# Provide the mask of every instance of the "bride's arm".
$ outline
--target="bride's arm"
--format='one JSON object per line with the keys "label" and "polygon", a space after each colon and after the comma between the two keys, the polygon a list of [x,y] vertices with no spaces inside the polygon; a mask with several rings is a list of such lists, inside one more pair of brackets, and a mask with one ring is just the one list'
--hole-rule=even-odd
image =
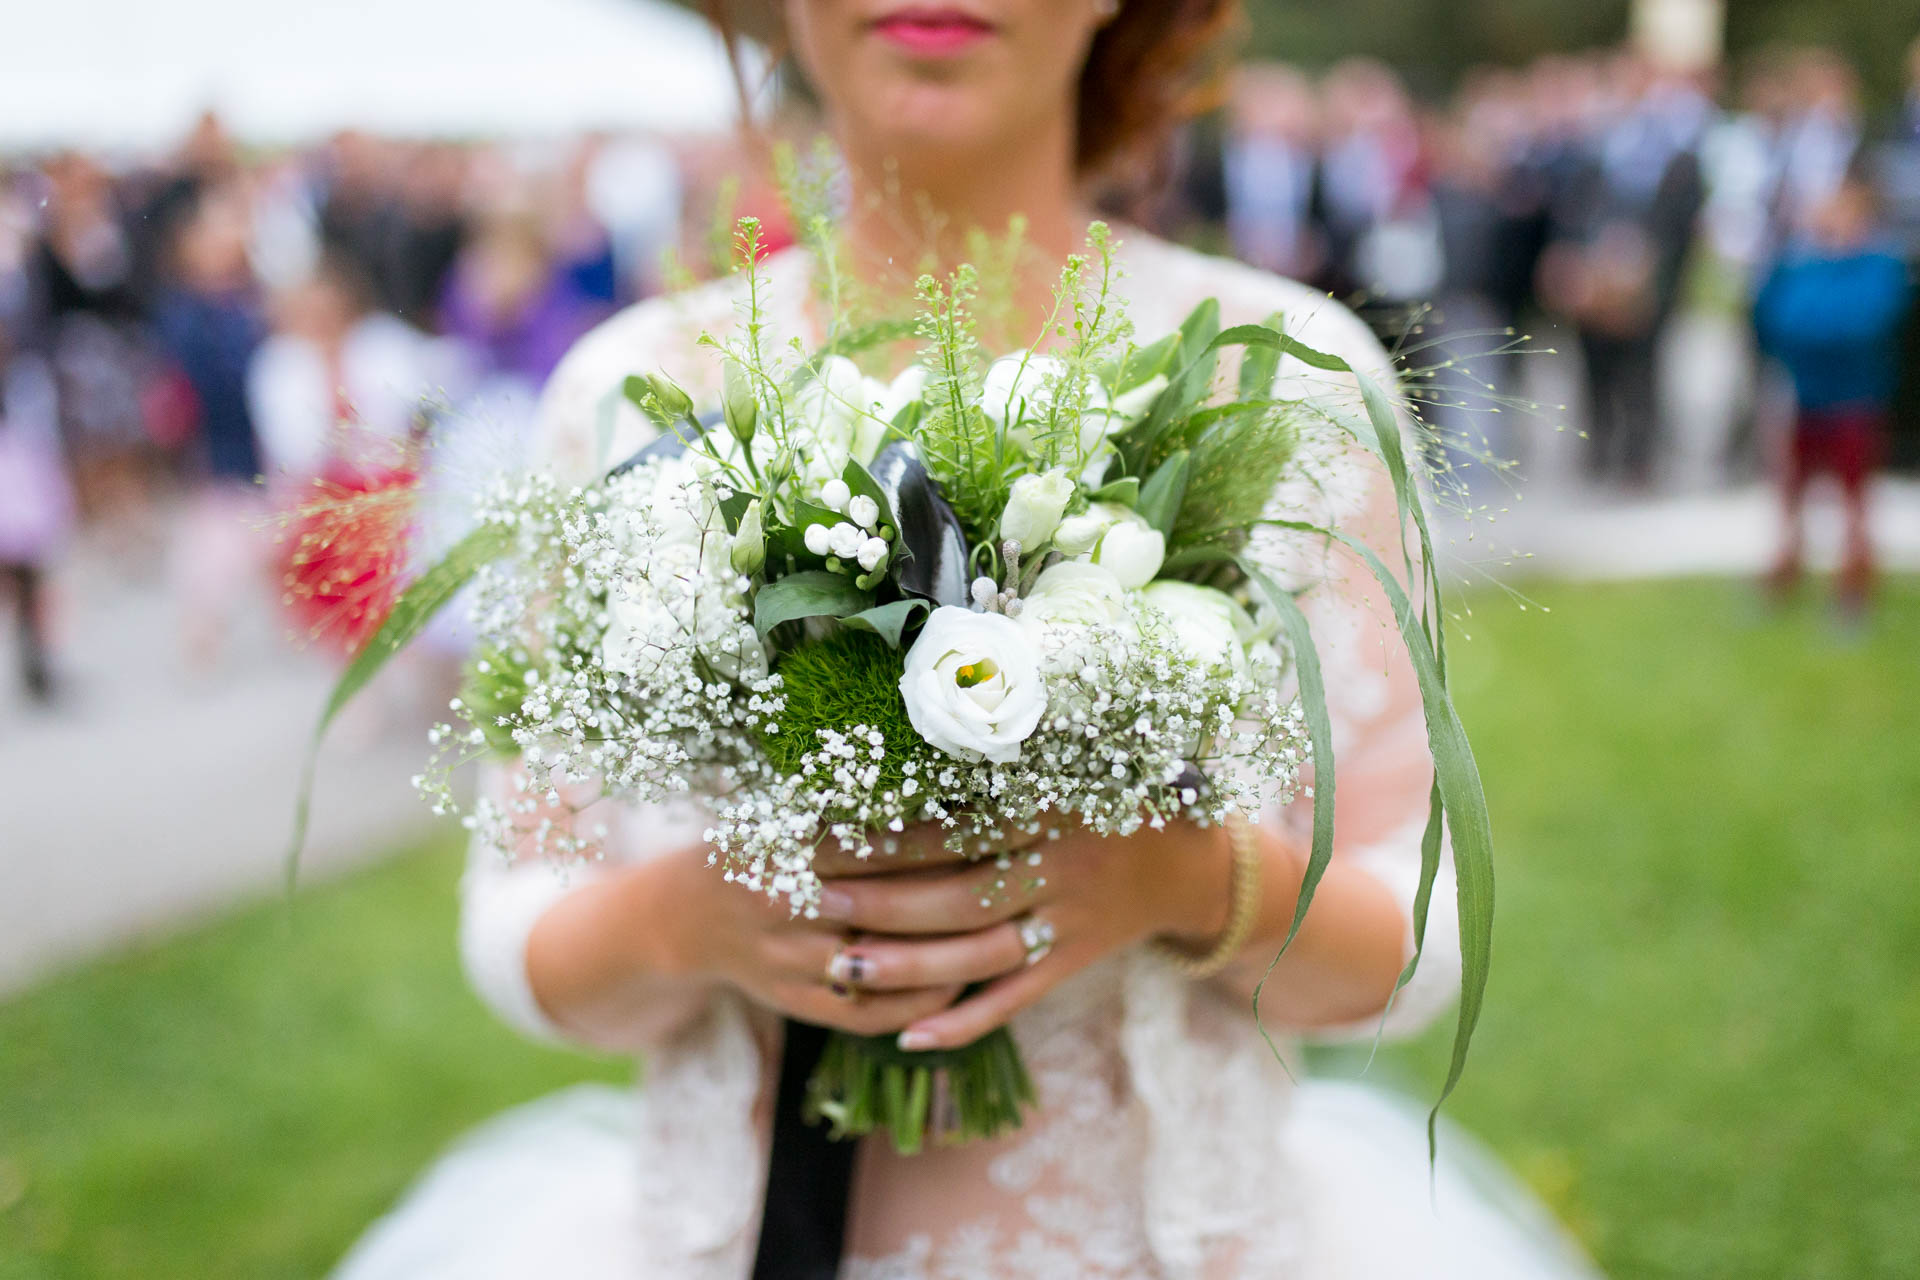
{"label": "bride's arm", "polygon": [[[1400,971],[1412,954],[1412,910],[1420,873],[1420,844],[1426,821],[1432,771],[1419,688],[1384,593],[1358,557],[1342,550],[1330,563],[1330,580],[1305,599],[1323,668],[1335,741],[1335,852],[1297,939],[1262,988],[1262,1012],[1275,1022],[1322,1035],[1373,1034]],[[1237,996],[1251,996],[1290,927],[1309,851],[1312,801],[1302,797],[1278,820],[1260,824],[1266,889],[1252,944],[1217,980]],[[1393,997],[1387,1034],[1414,1032],[1447,1006],[1456,992],[1460,973],[1452,869],[1444,857],[1435,883],[1421,964],[1411,984]],[[1389,565],[1398,564],[1397,523],[1386,478],[1376,475],[1360,534]]]}

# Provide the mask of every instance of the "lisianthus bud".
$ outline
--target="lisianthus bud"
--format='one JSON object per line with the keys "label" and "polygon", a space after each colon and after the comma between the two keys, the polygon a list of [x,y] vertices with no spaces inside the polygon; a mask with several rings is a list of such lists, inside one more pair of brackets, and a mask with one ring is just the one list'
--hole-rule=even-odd
{"label": "lisianthus bud", "polygon": [[666,421],[674,421],[685,417],[692,412],[693,404],[691,397],[672,379],[661,373],[656,373],[648,376],[647,381],[655,402]]}
{"label": "lisianthus bud", "polygon": [[723,365],[723,410],[726,423],[731,433],[744,445],[750,442],[757,428],[758,404],[752,390],[750,377],[745,368],[733,359],[726,359]]}
{"label": "lisianthus bud", "polygon": [[765,563],[766,549],[760,500],[756,499],[749,503],[741,518],[730,548],[730,563],[737,574],[750,575],[758,571]]}
{"label": "lisianthus bud", "polygon": [[1069,557],[1083,555],[1093,550],[1105,533],[1117,523],[1131,517],[1129,509],[1117,503],[1095,503],[1081,514],[1062,520],[1054,535],[1054,548]]}
{"label": "lisianthus bud", "polygon": [[1165,537],[1157,530],[1135,518],[1116,523],[1102,538],[1092,557],[1093,562],[1111,571],[1126,589],[1139,589],[1154,579],[1164,561],[1166,548]]}
{"label": "lisianthus bud", "polygon": [[1074,482],[1063,469],[1055,468],[1044,473],[1024,475],[1015,481],[1000,523],[1001,539],[1019,543],[1024,550],[1038,549],[1053,535],[1074,492]]}

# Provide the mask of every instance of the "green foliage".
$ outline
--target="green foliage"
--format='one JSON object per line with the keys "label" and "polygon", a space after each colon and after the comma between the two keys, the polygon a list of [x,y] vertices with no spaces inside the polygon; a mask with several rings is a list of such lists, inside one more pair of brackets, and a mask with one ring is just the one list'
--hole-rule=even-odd
{"label": "green foliage", "polygon": [[992,529],[1005,505],[1010,488],[1013,460],[1004,437],[978,406],[981,358],[977,338],[977,322],[970,309],[978,278],[972,267],[961,266],[945,285],[928,275],[918,283],[923,310],[918,331],[928,346],[922,358],[931,375],[926,397],[927,409],[915,432],[923,466],[939,485],[964,526],[970,530]]}
{"label": "green foliage", "polygon": [[841,630],[827,638],[798,647],[781,658],[776,670],[782,679],[786,709],[778,716],[779,732],[762,736],[766,754],[776,768],[788,774],[799,772],[802,757],[819,746],[819,730],[846,730],[861,723],[882,732],[885,739],[882,777],[886,785],[898,785],[906,777],[902,767],[914,757],[920,739],[912,727],[899,686],[904,670],[904,655],[878,635]]}
{"label": "green foliage", "polygon": [[511,720],[519,717],[526,691],[526,680],[530,667],[530,656],[524,652],[513,654],[490,646],[466,665],[459,696],[466,708],[467,719],[484,734],[489,750],[503,756],[516,755],[519,749],[512,736],[511,726],[498,723],[503,718]]}

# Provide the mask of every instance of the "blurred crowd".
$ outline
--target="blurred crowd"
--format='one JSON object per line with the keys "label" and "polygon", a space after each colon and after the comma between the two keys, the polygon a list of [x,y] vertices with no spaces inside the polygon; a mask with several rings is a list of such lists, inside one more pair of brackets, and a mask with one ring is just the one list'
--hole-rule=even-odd
{"label": "blurred crowd", "polygon": [[1421,105],[1389,67],[1363,59],[1339,64],[1317,79],[1284,65],[1252,68],[1239,81],[1220,148],[1218,204],[1235,254],[1355,301],[1412,369],[1430,372],[1428,416],[1461,451],[1509,458],[1523,443],[1498,429],[1517,420],[1492,413],[1514,381],[1511,335],[1544,327],[1576,336],[1584,379],[1585,472],[1595,484],[1635,491],[1656,483],[1674,434],[1659,372],[1668,327],[1688,299],[1734,311],[1749,341],[1754,369],[1719,461],[1724,472],[1775,471],[1786,503],[1786,537],[1770,584],[1784,594],[1800,571],[1800,510],[1809,480],[1824,473],[1839,481],[1849,524],[1840,595],[1847,608],[1863,609],[1872,572],[1865,513],[1866,482],[1897,440],[1920,441],[1920,335],[1907,301],[1920,260],[1920,43],[1909,53],[1909,93],[1893,112],[1869,114],[1855,69],[1824,48],[1765,49],[1729,78],[1664,71],[1631,49],[1547,58],[1529,67],[1471,72],[1448,104]]}
{"label": "blurred crowd", "polygon": [[[238,597],[263,581],[257,531],[281,486],[338,474],[374,440],[414,440],[440,420],[486,419],[509,435],[524,426],[538,388],[568,345],[611,310],[661,290],[670,253],[698,255],[727,174],[752,169],[730,143],[599,136],[548,146],[398,141],[348,134],[311,149],[257,154],[237,147],[210,117],[170,156],[127,161],[69,153],[0,160],[0,591],[19,621],[22,679],[36,698],[55,691],[44,623],[45,566],[82,521],[130,573],[168,574],[181,601],[188,658],[211,662]],[[1236,255],[1353,300],[1415,367],[1442,373],[1473,351],[1473,395],[1434,390],[1431,414],[1456,435],[1489,435],[1483,402],[1510,381],[1509,333],[1553,323],[1576,333],[1586,385],[1587,468],[1596,483],[1639,488],[1659,477],[1667,434],[1657,376],[1664,331],[1690,295],[1714,296],[1743,316],[1768,369],[1749,418],[1786,404],[1789,477],[1830,470],[1858,489],[1907,403],[1920,405],[1905,294],[1920,250],[1920,53],[1914,57],[1914,93],[1890,115],[1869,113],[1852,68],[1821,49],[1759,54],[1727,81],[1664,72],[1627,50],[1472,71],[1449,103],[1421,103],[1390,67],[1355,59],[1316,76],[1278,64],[1244,68],[1221,119],[1185,139],[1176,194],[1144,215],[1158,228],[1230,245]],[[1730,450],[1751,460],[1765,431],[1746,430]],[[1495,435],[1486,447],[1505,456],[1518,442]]]}
{"label": "blurred crowd", "polygon": [[396,457],[442,423],[484,422],[491,438],[509,440],[526,427],[537,392],[566,348],[614,309],[656,292],[685,231],[687,193],[739,166],[724,146],[682,151],[659,139],[591,137],[554,147],[404,142],[346,133],[313,150],[257,155],[238,148],[209,116],[173,155],[130,163],[71,153],[0,162],[0,601],[18,617],[23,682],[33,698],[52,696],[44,569],[76,527],[84,524],[129,576],[162,577],[180,605],[187,661],[212,663],[239,602],[267,581],[270,517],[311,482],[360,483],[371,459]]}

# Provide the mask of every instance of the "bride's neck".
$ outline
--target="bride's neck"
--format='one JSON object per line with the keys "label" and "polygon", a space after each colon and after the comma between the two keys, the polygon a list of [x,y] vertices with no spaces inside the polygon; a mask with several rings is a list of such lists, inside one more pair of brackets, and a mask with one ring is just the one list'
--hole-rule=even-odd
{"label": "bride's neck", "polygon": [[1023,226],[1024,258],[1013,302],[1023,315],[1044,315],[1050,304],[1058,267],[1084,242],[1089,216],[1074,171],[1071,129],[1040,129],[1011,142],[967,154],[922,154],[911,158],[850,142],[843,144],[850,195],[842,231],[849,269],[862,284],[881,296],[902,294],[925,272],[943,275],[970,258],[982,233],[993,241],[1004,240],[1017,219]]}

